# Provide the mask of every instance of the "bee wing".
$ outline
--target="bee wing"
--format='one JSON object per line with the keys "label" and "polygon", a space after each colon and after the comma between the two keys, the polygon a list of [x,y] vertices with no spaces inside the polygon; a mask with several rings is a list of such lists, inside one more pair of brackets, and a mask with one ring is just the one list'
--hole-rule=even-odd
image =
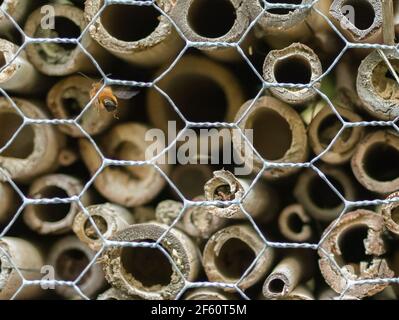
{"label": "bee wing", "polygon": [[136,89],[138,88],[134,88],[123,86],[112,86],[112,90],[114,95],[118,98],[123,100],[127,100],[132,98],[138,94],[139,94],[140,90]]}

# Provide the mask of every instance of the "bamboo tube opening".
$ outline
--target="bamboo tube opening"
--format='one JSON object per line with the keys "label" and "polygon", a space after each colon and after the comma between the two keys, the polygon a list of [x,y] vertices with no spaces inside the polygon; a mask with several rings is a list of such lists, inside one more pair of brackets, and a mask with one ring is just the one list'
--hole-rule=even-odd
{"label": "bamboo tube opening", "polygon": [[[131,275],[136,281],[140,282],[143,287],[150,289],[153,287],[166,287],[171,281],[173,270],[172,266],[167,258],[159,249],[153,248],[139,248],[141,247],[133,248],[126,247],[122,249],[121,258],[123,270],[127,275]],[[151,240],[142,240],[146,242]]]}
{"label": "bamboo tube opening", "polygon": [[[341,128],[343,124],[339,120],[335,114],[330,114],[323,119],[319,125],[317,132],[321,144],[325,149],[329,145]],[[344,141],[348,141],[352,133],[353,128],[347,128],[341,133],[340,138]]]}
{"label": "bamboo tube opening", "polygon": [[[387,100],[394,99],[399,99],[399,95],[397,93],[399,86],[394,76],[391,72],[386,62],[381,60],[375,67],[372,72],[372,83],[377,94],[382,98]],[[399,59],[390,59],[389,61],[391,65],[397,74],[399,71]]]}
{"label": "bamboo tube opening", "polygon": [[281,295],[284,291],[286,285],[283,279],[277,278],[275,278],[271,280],[270,281],[268,284],[268,288],[270,292],[277,295]]}
{"label": "bamboo tube opening", "polygon": [[[308,190],[311,200],[318,208],[333,209],[341,206],[342,204],[341,200],[329,186],[326,182],[317,175],[313,175],[308,185]],[[342,185],[341,181],[340,181],[332,176],[326,175],[327,178],[338,191],[342,194],[345,190]]]}
{"label": "bamboo tube opening", "polygon": [[378,143],[378,142],[371,145],[366,152],[363,159],[364,167],[366,173],[372,178],[378,181],[382,181],[384,182],[393,180],[399,177],[399,169],[398,165],[399,159],[399,150],[391,145],[384,143]]}
{"label": "bamboo tube opening", "polygon": [[231,238],[223,243],[218,254],[215,259],[215,264],[220,273],[225,277],[230,279],[234,279],[238,280],[244,273],[249,267],[256,257],[256,254],[252,248],[245,242],[237,238]]}
{"label": "bamboo tube opening", "polygon": [[373,7],[369,1],[363,0],[347,0],[342,3],[341,9],[345,6],[352,6],[355,12],[355,17],[354,26],[360,30],[366,30],[370,28],[373,24],[375,19],[375,11]]}
{"label": "bamboo tube opening", "polygon": [[[68,118],[75,118],[81,113],[82,109],[81,101],[75,96],[72,96],[68,97],[62,97],[61,99],[62,105]],[[77,93],[77,90],[75,90],[74,89],[75,93]],[[72,89],[68,91],[72,91],[73,89]]]}
{"label": "bamboo tube opening", "polygon": [[129,42],[137,41],[147,37],[155,31],[159,24],[159,19],[160,13],[151,6],[126,5],[120,4],[113,4],[106,7],[101,16],[101,23],[109,34],[119,40]]}
{"label": "bamboo tube opening", "polygon": [[297,234],[301,233],[303,229],[305,224],[303,220],[301,218],[298,213],[294,211],[293,213],[289,215],[287,222],[287,224],[289,228],[292,232]]}
{"label": "bamboo tube opening", "polygon": [[279,229],[283,236],[288,239],[297,242],[301,242],[309,240],[312,236],[313,232],[310,224],[311,220],[307,214],[301,204],[292,204],[283,209],[278,218],[278,223]]}
{"label": "bamboo tube opening", "polygon": [[[343,232],[340,235],[338,239],[338,245],[341,252],[340,260],[343,265],[352,264],[356,264],[356,266],[359,266],[360,262],[365,261],[371,262],[372,256],[367,254],[364,245],[364,241],[367,240],[368,234],[368,229],[367,225],[360,225],[362,224],[349,228],[348,228]],[[359,274],[359,270],[354,267],[356,274]]]}
{"label": "bamboo tube opening", "polygon": [[[84,231],[85,235],[90,239],[95,240],[101,239],[88,218],[84,224]],[[92,215],[92,218],[97,227],[101,234],[105,234],[107,232],[108,228],[108,224],[106,220],[102,217],[98,215]]]}
{"label": "bamboo tube opening", "polygon": [[[85,252],[77,248],[72,249],[68,249],[61,252],[58,256],[56,260],[56,265],[55,265],[57,273],[60,279],[67,281],[72,281],[76,280],[79,275],[80,275],[90,262],[88,257]],[[85,281],[90,275],[90,269],[83,277],[81,281]]]}
{"label": "bamboo tube opening", "polygon": [[394,222],[399,225],[399,207],[396,207],[391,213],[391,217]]}
{"label": "bamboo tube opening", "polygon": [[312,75],[311,67],[309,61],[302,56],[298,55],[298,56],[293,55],[284,59],[280,60],[275,64],[274,68],[274,72],[275,78],[278,83],[284,83],[305,84],[310,83]]}
{"label": "bamboo tube opening", "polygon": [[[71,209],[71,204],[65,203],[67,204],[49,204],[37,205],[33,207],[33,209],[38,219],[47,222],[56,222],[62,220],[67,216]],[[68,198],[69,196],[65,189],[55,186],[48,186],[41,189],[40,192],[42,198]]]}
{"label": "bamboo tube opening", "polygon": [[189,9],[187,19],[190,26],[196,33],[203,37],[212,38],[218,38],[223,36],[229,32],[233,26],[237,17],[235,9],[230,0],[193,0]]}
{"label": "bamboo tube opening", "polygon": [[6,65],[7,61],[4,53],[2,52],[0,52],[0,68],[4,67]]}
{"label": "bamboo tube opening", "polygon": [[268,160],[277,160],[283,158],[284,156],[291,147],[292,141],[292,130],[288,121],[278,112],[272,109],[259,109],[255,112],[253,112],[248,122],[253,124],[250,126],[254,132],[253,144],[255,148],[260,154],[264,158]]}
{"label": "bamboo tube opening", "polygon": [[[296,9],[282,8],[271,8],[273,9],[268,9],[267,12],[278,15],[285,15],[295,10]],[[270,3],[287,4],[298,5],[302,4],[302,0],[268,0],[269,4]],[[263,7],[264,6],[263,1],[264,0],[259,0],[259,4]]]}

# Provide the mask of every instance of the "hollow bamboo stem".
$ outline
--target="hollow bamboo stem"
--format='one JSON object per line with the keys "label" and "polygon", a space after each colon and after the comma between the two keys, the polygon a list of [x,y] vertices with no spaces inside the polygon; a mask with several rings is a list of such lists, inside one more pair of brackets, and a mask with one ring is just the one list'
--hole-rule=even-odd
{"label": "hollow bamboo stem", "polygon": [[[3,10],[21,27],[26,17],[29,13],[32,7],[33,2],[24,0],[3,0],[0,6]],[[0,17],[0,35],[3,36],[10,37],[16,28],[12,21],[1,12]]]}
{"label": "hollow bamboo stem", "polygon": [[298,204],[292,204],[283,209],[278,218],[278,222],[279,230],[284,237],[291,241],[298,242],[305,242],[310,241],[313,236],[313,231],[310,225],[311,219],[306,213],[302,205]]}
{"label": "hollow bamboo stem", "polygon": [[[383,204],[378,210],[384,219],[385,225],[387,229],[396,235],[399,235],[399,214],[398,216],[399,211],[398,206],[399,208],[399,202],[394,201],[396,202],[392,202],[385,204]],[[399,192],[392,192],[386,199],[388,200],[394,198],[399,197]]]}
{"label": "hollow bamboo stem", "polygon": [[[156,219],[159,223],[170,226],[173,222],[174,223],[178,216],[181,212],[183,209],[183,204],[180,202],[172,200],[165,200],[158,203],[158,204],[155,210],[155,213]],[[181,221],[180,219],[174,226],[184,231],[185,231]]]}

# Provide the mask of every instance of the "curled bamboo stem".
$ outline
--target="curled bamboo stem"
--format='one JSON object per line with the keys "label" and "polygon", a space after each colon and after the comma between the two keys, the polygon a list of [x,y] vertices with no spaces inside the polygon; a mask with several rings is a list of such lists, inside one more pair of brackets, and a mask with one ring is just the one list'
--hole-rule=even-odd
{"label": "curled bamboo stem", "polygon": [[[287,104],[273,97],[267,96],[259,97],[255,102],[251,100],[245,103],[238,112],[235,119],[239,127],[244,133],[248,130],[253,130],[253,145],[257,152],[265,159],[269,161],[285,163],[299,163],[307,161],[308,149],[308,144],[306,132],[304,124],[299,114]],[[251,149],[248,152],[248,143],[243,139],[238,130],[233,130],[233,145],[235,150],[244,160],[249,167],[253,167],[258,171],[263,168],[263,160],[258,157]],[[294,173],[299,170],[296,168],[272,168],[264,171],[264,177],[267,179],[277,179]],[[272,136],[275,139],[265,139]]]}
{"label": "curled bamboo stem", "polygon": [[[236,284],[253,262],[258,255],[260,255],[265,246],[265,244],[256,232],[249,225],[233,225],[220,230],[211,237],[206,244],[203,254],[203,265],[209,281],[221,282],[229,284]],[[238,284],[241,289],[244,290],[251,287],[265,276],[272,264],[274,256],[274,250],[270,247],[265,250],[256,263],[242,280]]]}
{"label": "curled bamboo stem", "polygon": [[[95,256],[95,251],[93,251],[82,242],[76,236],[67,236],[57,241],[50,249],[47,259],[47,264],[54,267],[56,280],[74,281],[79,277]],[[100,265],[94,262],[77,284],[82,292],[88,297],[92,297],[98,293],[105,285],[105,279]],[[55,290],[60,295],[66,298],[73,298],[76,294],[74,287],[62,286],[56,286]]]}
{"label": "curled bamboo stem", "polygon": [[[319,78],[322,74],[322,66],[318,57],[314,51],[306,45],[299,43],[295,43],[281,50],[273,50],[269,52],[265,59],[263,67],[263,76],[266,81],[272,83],[284,83],[307,84]],[[318,93],[313,88],[320,89],[321,82],[317,82],[310,88],[297,88],[271,87],[270,91],[273,95],[287,103],[294,105],[302,105],[316,98]]]}
{"label": "curled bamboo stem", "polygon": [[310,217],[307,215],[302,205],[298,204],[292,204],[283,209],[279,216],[278,220],[279,230],[283,236],[291,241],[298,242],[305,242],[310,240],[313,236],[313,231],[310,225],[311,221]]}
{"label": "curled bamboo stem", "polygon": [[[118,232],[126,228],[135,222],[132,214],[126,209],[118,205],[108,203],[104,203],[106,204],[92,205],[86,208],[101,234],[105,239],[109,239]],[[72,229],[79,239],[94,251],[100,250],[103,245],[103,242],[99,235],[86,214],[81,210],[75,217],[72,227]]]}
{"label": "curled bamboo stem", "polygon": [[[12,298],[22,284],[22,280],[20,276],[17,272],[14,266],[18,268],[25,280],[39,280],[42,276],[40,272],[43,265],[43,258],[39,249],[29,241],[20,238],[12,237],[2,237],[0,241],[0,299],[4,300]],[[41,288],[37,286],[30,286],[24,288],[17,296],[18,299],[33,299],[38,297],[41,292]]]}
{"label": "curled bamboo stem", "polygon": [[[159,172],[151,165],[142,166],[106,167],[97,177],[94,182],[96,189],[108,200],[124,206],[130,207],[142,205],[149,202],[158,195],[165,185],[165,181]],[[140,161],[145,160],[145,153],[150,143],[144,139],[148,129],[146,126],[136,123],[124,123],[114,127],[100,140],[100,146],[105,156],[120,160],[127,160]],[[96,173],[101,164],[102,160],[100,156],[91,143],[85,139],[81,139],[79,143],[82,158],[88,169],[92,175]],[[170,165],[158,165],[165,173],[169,173]]]}
{"label": "curled bamboo stem", "polygon": [[[61,234],[71,231],[72,225],[75,217],[79,210],[79,205],[75,202],[64,204],[58,204],[28,205],[24,212],[24,222],[33,230],[41,234]],[[82,182],[78,178],[63,174],[53,174],[43,176],[33,181],[29,189],[29,197],[34,199],[47,198],[67,198],[79,195],[83,188]],[[83,205],[88,205],[92,202],[90,194],[86,192],[82,196],[80,200]]]}
{"label": "curled bamboo stem", "polygon": [[[75,44],[47,43],[33,43],[26,46],[26,53],[31,63],[41,72],[47,75],[54,76],[63,76],[72,74],[79,71],[87,73],[96,72],[97,69],[85,53]],[[78,38],[87,25],[83,11],[79,8],[71,5],[53,4],[55,15],[55,29],[43,29],[41,26],[43,16],[40,8],[34,11],[27,19],[24,30],[29,37],[36,38]],[[106,56],[106,52],[86,34],[81,41],[82,46],[93,56],[100,65],[104,66]]]}
{"label": "curled bamboo stem", "polygon": [[[131,248],[129,247],[115,247],[107,248],[104,252],[101,259],[106,276],[107,281],[114,287],[130,295],[138,296],[144,299],[173,299],[180,291],[184,286],[185,282],[176,271],[176,266],[187,281],[191,281],[195,280],[199,272],[200,264],[196,248],[193,242],[183,232],[173,228],[161,239],[160,244],[168,253],[174,264],[172,265],[163,252],[156,248],[140,247]],[[132,225],[116,234],[111,240],[117,241],[140,242],[140,241],[151,242],[156,242],[164,234],[168,227],[158,223],[145,223]]]}
{"label": "curled bamboo stem", "polygon": [[[99,18],[91,26],[89,30],[91,37],[112,54],[130,63],[148,67],[153,66],[158,66],[171,60],[176,57],[179,51],[183,49],[184,43],[171,23],[168,19],[151,6],[142,6],[132,5],[114,4],[106,7]],[[96,15],[104,4],[104,0],[88,0],[85,4],[85,15],[86,21],[93,21]],[[169,0],[157,0],[155,3],[169,15],[175,4],[175,1]],[[124,23],[132,25],[130,28],[124,28]]]}
{"label": "curled bamboo stem", "polygon": [[[95,82],[91,80],[78,75],[79,76],[74,75],[63,79],[58,82],[52,87],[47,96],[47,105],[53,116],[58,119],[69,119],[74,118],[80,114],[90,101],[90,92]],[[94,102],[85,112],[79,120],[81,126],[87,133],[93,136],[102,132],[111,125],[114,119],[113,115],[99,106]],[[75,137],[83,137],[84,135],[80,129],[74,125],[67,124],[60,126],[60,130],[66,134]]]}
{"label": "curled bamboo stem", "polygon": [[357,180],[368,190],[383,194],[391,193],[399,189],[399,173],[397,169],[397,160],[399,157],[399,138],[395,133],[388,130],[380,130],[369,134],[361,140],[352,158],[351,163],[352,170]]}
{"label": "curled bamboo stem", "polygon": [[234,298],[228,293],[224,292],[219,289],[215,288],[197,288],[185,296],[184,300],[231,300]]}
{"label": "curled bamboo stem", "polygon": [[[63,136],[59,134],[54,126],[46,125],[33,124],[25,126],[10,146],[3,151],[0,157],[0,166],[5,169],[14,180],[18,182],[27,182],[39,175],[50,172],[58,166],[58,153],[63,148],[64,142]],[[6,98],[0,98],[0,122],[2,123],[1,144],[3,145],[9,140],[12,135],[20,126],[23,122],[19,115]],[[12,98],[20,110],[28,117],[32,119],[36,119],[47,118],[46,114],[36,105],[26,100],[16,98]]]}
{"label": "curled bamboo stem", "polygon": [[[334,226],[334,228],[328,227],[324,233],[326,237],[320,246],[319,252],[319,264],[320,270],[327,284],[338,293],[342,293],[345,289],[347,284],[347,280],[361,280],[366,279],[389,278],[394,276],[394,272],[389,267],[383,255],[387,251],[383,239],[384,225],[383,217],[374,213],[374,212],[362,209],[350,212],[341,217],[338,222],[334,221],[330,226]],[[386,282],[374,283],[356,284],[352,286],[346,291],[346,295],[352,296],[356,298],[361,298],[373,295],[381,291],[390,284]]]}

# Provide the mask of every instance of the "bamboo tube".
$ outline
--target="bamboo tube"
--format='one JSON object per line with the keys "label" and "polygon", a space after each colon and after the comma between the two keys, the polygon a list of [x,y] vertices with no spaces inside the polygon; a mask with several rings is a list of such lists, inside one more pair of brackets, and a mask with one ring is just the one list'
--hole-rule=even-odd
{"label": "bamboo tube", "polygon": [[[31,63],[41,72],[50,76],[63,76],[72,74],[79,71],[86,73],[96,72],[97,69],[85,53],[75,44],[47,43],[34,43],[26,46],[26,53]],[[69,5],[53,4],[55,15],[55,29],[43,29],[41,26],[43,15],[40,8],[34,11],[27,19],[24,30],[27,36],[34,38],[78,38],[87,25],[84,16],[84,12],[77,7]],[[82,46],[89,52],[102,67],[106,64],[106,52],[86,34],[81,41]]]}
{"label": "bamboo tube", "polygon": [[359,298],[355,297],[346,295],[342,296],[342,297],[335,292],[335,291],[330,288],[326,288],[319,294],[318,299],[319,300],[362,300]]}
{"label": "bamboo tube", "polygon": [[[356,83],[357,90],[359,97],[363,103],[363,106],[366,111],[374,117],[383,120],[392,120],[399,116],[398,99],[398,84],[391,72],[385,60],[378,51],[373,51],[362,61],[359,67]],[[395,50],[384,50],[383,52],[397,74],[399,70],[399,53]]]}
{"label": "bamboo tube", "polygon": [[[206,244],[203,254],[203,265],[209,281],[221,282],[229,284],[235,284],[247,270],[251,265],[255,259],[262,251],[265,246],[265,244],[256,232],[248,225],[233,225],[220,230],[211,237]],[[238,285],[243,291],[251,287],[265,276],[272,264],[274,256],[274,250],[268,247],[263,253],[249,272]]]}
{"label": "bamboo tube", "polygon": [[141,300],[139,297],[131,296],[128,295],[123,292],[112,287],[111,287],[97,297],[97,300]]}
{"label": "bamboo tube", "polygon": [[[58,165],[58,155],[64,143],[63,136],[59,135],[55,127],[50,125],[44,125],[34,124],[25,126],[14,141],[7,149],[3,151],[0,157],[0,166],[7,171],[10,177],[17,182],[27,182],[39,175],[47,173],[55,169]],[[20,126],[23,122],[19,115],[6,98],[0,98],[0,120],[2,131],[0,135],[0,145],[4,146],[9,140],[13,134]],[[16,98],[12,98],[20,110],[28,117],[32,119],[46,118],[46,114],[36,105],[26,100]]]}
{"label": "bamboo tube", "polygon": [[[162,15],[152,6],[141,6],[133,5],[113,4],[105,8],[101,15],[94,23],[89,30],[91,37],[104,48],[117,57],[133,64],[141,65],[147,67],[158,66],[174,59],[184,46],[184,42],[180,37],[174,27],[168,19]],[[89,0],[85,2],[85,15],[86,21],[93,21],[96,15],[103,5],[104,0]],[[175,4],[175,1],[169,0],[156,0],[156,3],[165,13],[170,14]],[[125,25],[131,26],[127,29]]]}
{"label": "bamboo tube", "polygon": [[[323,108],[312,120],[309,126],[308,131],[309,144],[316,156],[324,152],[335,137],[343,125],[339,120],[332,109],[325,102]],[[321,158],[325,162],[329,164],[336,165],[344,164],[350,160],[359,142],[363,136],[364,131],[364,127],[355,127],[345,129],[330,148]],[[336,109],[341,116],[347,121],[352,122],[359,122],[363,120],[355,113],[347,109],[336,107]]]}
{"label": "bamboo tube", "polygon": [[[263,76],[266,81],[272,83],[284,83],[307,84],[319,78],[323,72],[321,63],[318,57],[314,51],[306,45],[299,43],[295,43],[281,50],[273,50],[269,52],[265,59],[263,67]],[[312,88],[295,88],[271,87],[270,92],[276,97],[287,103],[294,105],[302,105],[309,102],[317,97],[317,93],[314,88],[320,89],[321,82],[319,81],[314,84]]]}
{"label": "bamboo tube", "polygon": [[[63,79],[58,82],[52,87],[47,96],[47,105],[53,116],[58,119],[69,119],[77,117],[90,101],[90,92],[95,82],[91,80],[78,75],[74,75]],[[89,134],[93,136],[102,132],[110,126],[114,120],[113,114],[100,107],[94,102],[85,112],[79,121],[83,129]],[[84,135],[79,128],[74,125],[67,124],[60,126],[60,130],[66,134],[75,137],[83,137]]]}
{"label": "bamboo tube", "polygon": [[302,285],[300,285],[293,289],[289,294],[280,297],[278,296],[274,298],[268,298],[262,297],[259,299],[272,300],[315,300],[314,296],[313,295],[308,288]]}
{"label": "bamboo tube", "polygon": [[11,185],[6,182],[0,182],[0,200],[1,198],[0,207],[0,224],[3,224],[9,221],[12,216],[16,213],[20,200],[18,195],[15,190],[11,187]]}
{"label": "bamboo tube", "polygon": [[74,164],[79,160],[79,156],[77,152],[74,149],[66,147],[65,148],[61,150],[58,158],[60,166],[66,167],[70,166]]}
{"label": "bamboo tube", "polygon": [[[20,27],[24,21],[26,17],[29,13],[34,2],[23,0],[3,0],[0,5],[4,12],[6,12]],[[8,17],[6,17],[1,11],[0,16],[0,35],[10,37],[12,33],[16,30],[15,26]]]}
{"label": "bamboo tube", "polygon": [[20,52],[17,58],[12,61],[19,48],[18,46],[4,39],[0,39],[0,68],[6,65],[8,66],[0,72],[0,87],[11,93],[20,94],[24,94],[24,95],[43,92],[47,87],[46,82],[48,82],[45,77],[40,74],[27,59],[26,55],[24,51]]}
{"label": "bamboo tube", "polygon": [[[104,204],[92,205],[86,208],[91,217],[104,238],[109,239],[118,232],[126,228],[135,222],[132,214],[126,209],[118,205],[107,203]],[[103,242],[99,235],[85,213],[81,210],[75,217],[72,227],[72,229],[79,239],[91,249],[95,251],[99,251],[103,245]]]}
{"label": "bamboo tube", "polygon": [[[334,221],[324,233],[326,237],[320,246],[318,252],[320,257],[319,262],[320,271],[328,285],[338,293],[342,293],[346,288],[346,279],[351,280],[357,280],[383,278],[389,278],[394,276],[393,272],[389,267],[383,255],[385,254],[386,250],[383,238],[384,228],[384,222],[382,217],[371,211],[361,209],[344,214],[338,222]],[[361,298],[373,295],[381,291],[389,285],[389,283],[368,283],[350,286],[345,295]]]}
{"label": "bamboo tube", "polygon": [[284,237],[291,241],[296,242],[303,242],[310,241],[313,236],[313,231],[310,225],[311,221],[310,217],[307,215],[302,205],[297,203],[288,206],[283,209],[278,218],[278,222],[279,230]]}
{"label": "bamboo tube", "polygon": [[[382,4],[380,0],[363,0],[359,1],[355,0],[334,0],[330,8],[330,13],[332,20],[339,29],[342,34],[350,41],[371,43],[380,42],[382,35],[381,28],[383,23]],[[349,17],[353,17],[355,21],[350,21],[345,14],[348,14],[346,6],[350,6],[354,12],[348,15]]]}
{"label": "bamboo tube", "polygon": [[[159,202],[155,210],[155,213],[156,221],[162,224],[169,226],[175,221],[183,209],[183,205],[181,202],[172,200],[166,200]],[[175,225],[175,226],[183,231],[185,231],[181,221],[178,221]]]}
{"label": "bamboo tube", "polygon": [[352,158],[351,163],[352,170],[357,180],[367,189],[381,194],[385,194],[393,192],[399,189],[399,173],[397,169],[397,162],[399,158],[399,138],[395,133],[388,130],[380,130],[369,134],[361,140]]}
{"label": "bamboo tube", "polygon": [[312,268],[308,255],[303,252],[299,254],[293,254],[287,256],[279,262],[264,282],[262,292],[265,297],[271,299],[279,298],[289,296],[292,292],[302,281],[306,281],[312,273]]}
{"label": "bamboo tube", "polygon": [[[243,36],[249,26],[250,20],[247,6],[240,0],[182,0],[177,2],[171,16],[184,35],[189,41],[196,42],[214,42],[237,43]],[[224,61],[232,61],[242,59],[235,48],[229,48],[217,46],[211,47],[207,46],[199,47],[204,53],[216,59]]]}
{"label": "bamboo tube", "polygon": [[[131,207],[142,205],[154,199],[164,187],[166,182],[158,171],[150,165],[144,166],[114,167],[106,167],[97,177],[94,182],[96,189],[108,200],[124,206]],[[116,158],[120,160],[129,160],[140,161],[144,160],[146,150],[151,143],[145,140],[145,136],[148,129],[146,126],[136,123],[129,122],[115,126],[106,135],[101,138],[100,145],[104,154],[110,158]],[[81,155],[83,160],[91,174],[94,175],[100,166],[102,161],[99,155],[90,142],[85,139],[81,139],[79,143]],[[158,165],[165,173],[169,172],[170,167],[167,165]]]}
{"label": "bamboo tube", "polygon": [[[79,210],[79,205],[75,202],[64,204],[56,204],[28,205],[24,211],[24,222],[33,230],[40,234],[48,235],[49,234],[62,234],[71,231],[74,219]],[[29,189],[29,197],[34,199],[49,198],[68,198],[74,196],[78,196],[81,192],[83,188],[82,181],[74,177],[63,174],[53,174],[43,176],[33,181]],[[90,194],[85,192],[80,199],[81,203],[85,206],[91,204],[91,198]]]}
{"label": "bamboo tube", "polygon": [[190,292],[185,296],[184,300],[234,300],[233,296],[230,294],[222,291],[222,290],[215,288],[197,288]]}
{"label": "bamboo tube", "polygon": [[[325,222],[329,222],[337,218],[344,208],[344,204],[338,196],[318,174],[312,170],[305,170],[300,176],[297,181],[294,191],[294,195],[297,200],[313,218]],[[341,168],[323,165],[319,168],[331,183],[341,194],[346,200],[354,200],[356,192],[355,188],[349,176]]]}
{"label": "bamboo tube", "polygon": [[[270,220],[273,216],[274,212],[273,212],[277,202],[271,190],[264,182],[259,180],[251,189],[247,195],[243,198],[246,193],[249,189],[252,181],[248,179],[237,179],[231,172],[224,170],[223,170],[213,172],[214,177],[212,179],[208,180],[204,187],[204,196],[207,201],[223,201],[242,200],[242,204],[244,208],[252,217],[264,220]],[[246,216],[238,204],[231,204],[233,205],[213,206],[209,206],[208,209],[213,214],[221,218],[245,219]]]}
{"label": "bamboo tube", "polygon": [[[308,145],[306,132],[304,124],[300,116],[293,108],[273,97],[267,96],[263,96],[255,101],[251,100],[245,103],[238,112],[235,118],[235,122],[239,121],[237,126],[245,133],[248,129],[253,131],[253,146],[264,159],[274,162],[289,163],[299,163],[307,161],[308,149]],[[263,167],[263,161],[251,151],[247,155],[245,151],[248,147],[238,131],[234,129],[233,134],[233,146],[238,155],[242,157],[247,165],[260,171]],[[272,168],[264,171],[264,177],[269,180],[281,178],[296,172],[298,168]],[[264,137],[274,137],[272,139]]]}
{"label": "bamboo tube", "polygon": [[[213,122],[222,121],[232,122],[237,111],[244,101],[244,94],[237,78],[226,68],[206,58],[193,56],[185,56],[179,62],[167,75],[158,82],[158,86],[167,93],[188,121],[198,122],[207,121]],[[166,99],[155,90],[149,90],[147,98],[148,112],[151,123],[165,132],[168,132],[168,121],[177,121],[177,130],[184,129],[184,123]]]}
{"label": "bamboo tube", "polygon": [[[179,275],[176,270],[177,267],[187,281],[194,281],[197,277],[199,271],[200,265],[199,259],[195,245],[183,232],[173,228],[160,240],[160,245],[166,250],[173,261],[173,266],[164,253],[157,248],[129,247],[124,247],[118,246],[107,248],[104,252],[101,259],[107,280],[113,287],[130,295],[138,296],[144,299],[157,300],[170,299],[174,299],[184,286],[185,282]],[[158,223],[146,223],[142,224],[135,224],[117,233],[111,240],[117,241],[140,242],[140,241],[151,242],[155,242],[164,234],[168,227]]]}
{"label": "bamboo tube", "polygon": [[[0,299],[3,300],[12,298],[22,284],[22,280],[20,276],[17,272],[14,267],[18,268],[25,280],[38,280],[43,276],[39,273],[43,264],[43,258],[38,248],[30,242],[20,238],[12,237],[1,237],[0,242]],[[40,287],[36,286],[26,286],[17,296],[18,299],[32,299],[36,298],[40,295],[41,291]]]}
{"label": "bamboo tube", "polygon": [[[385,225],[388,230],[396,235],[399,235],[399,211],[398,206],[399,208],[399,202],[394,201],[396,202],[392,202],[385,204],[384,204],[380,207],[378,211],[382,216],[384,219]],[[394,198],[399,197],[399,192],[395,192],[391,193],[386,199],[388,200]]]}
{"label": "bamboo tube", "polygon": [[[71,235],[60,239],[52,246],[48,254],[47,261],[48,265],[54,266],[56,279],[67,281],[75,281],[95,257],[95,252],[93,251],[83,243],[76,237]],[[105,285],[105,279],[101,267],[98,263],[94,263],[77,284],[82,292],[89,297],[95,296]],[[61,286],[56,286],[55,289],[57,293],[65,298],[73,298],[77,293],[73,287]]]}
{"label": "bamboo tube", "polygon": [[[195,206],[187,208],[183,216],[182,221],[183,227],[187,234],[193,237],[202,239],[206,239],[210,238],[212,234],[224,227],[227,222],[227,220],[214,215],[212,210],[207,206]],[[206,200],[204,196],[198,196],[193,199],[193,201],[204,201]]]}
{"label": "bamboo tube", "polygon": [[135,222],[138,223],[144,223],[154,221],[156,220],[155,214],[155,210],[151,207],[139,206],[131,209],[131,211],[134,217]]}

